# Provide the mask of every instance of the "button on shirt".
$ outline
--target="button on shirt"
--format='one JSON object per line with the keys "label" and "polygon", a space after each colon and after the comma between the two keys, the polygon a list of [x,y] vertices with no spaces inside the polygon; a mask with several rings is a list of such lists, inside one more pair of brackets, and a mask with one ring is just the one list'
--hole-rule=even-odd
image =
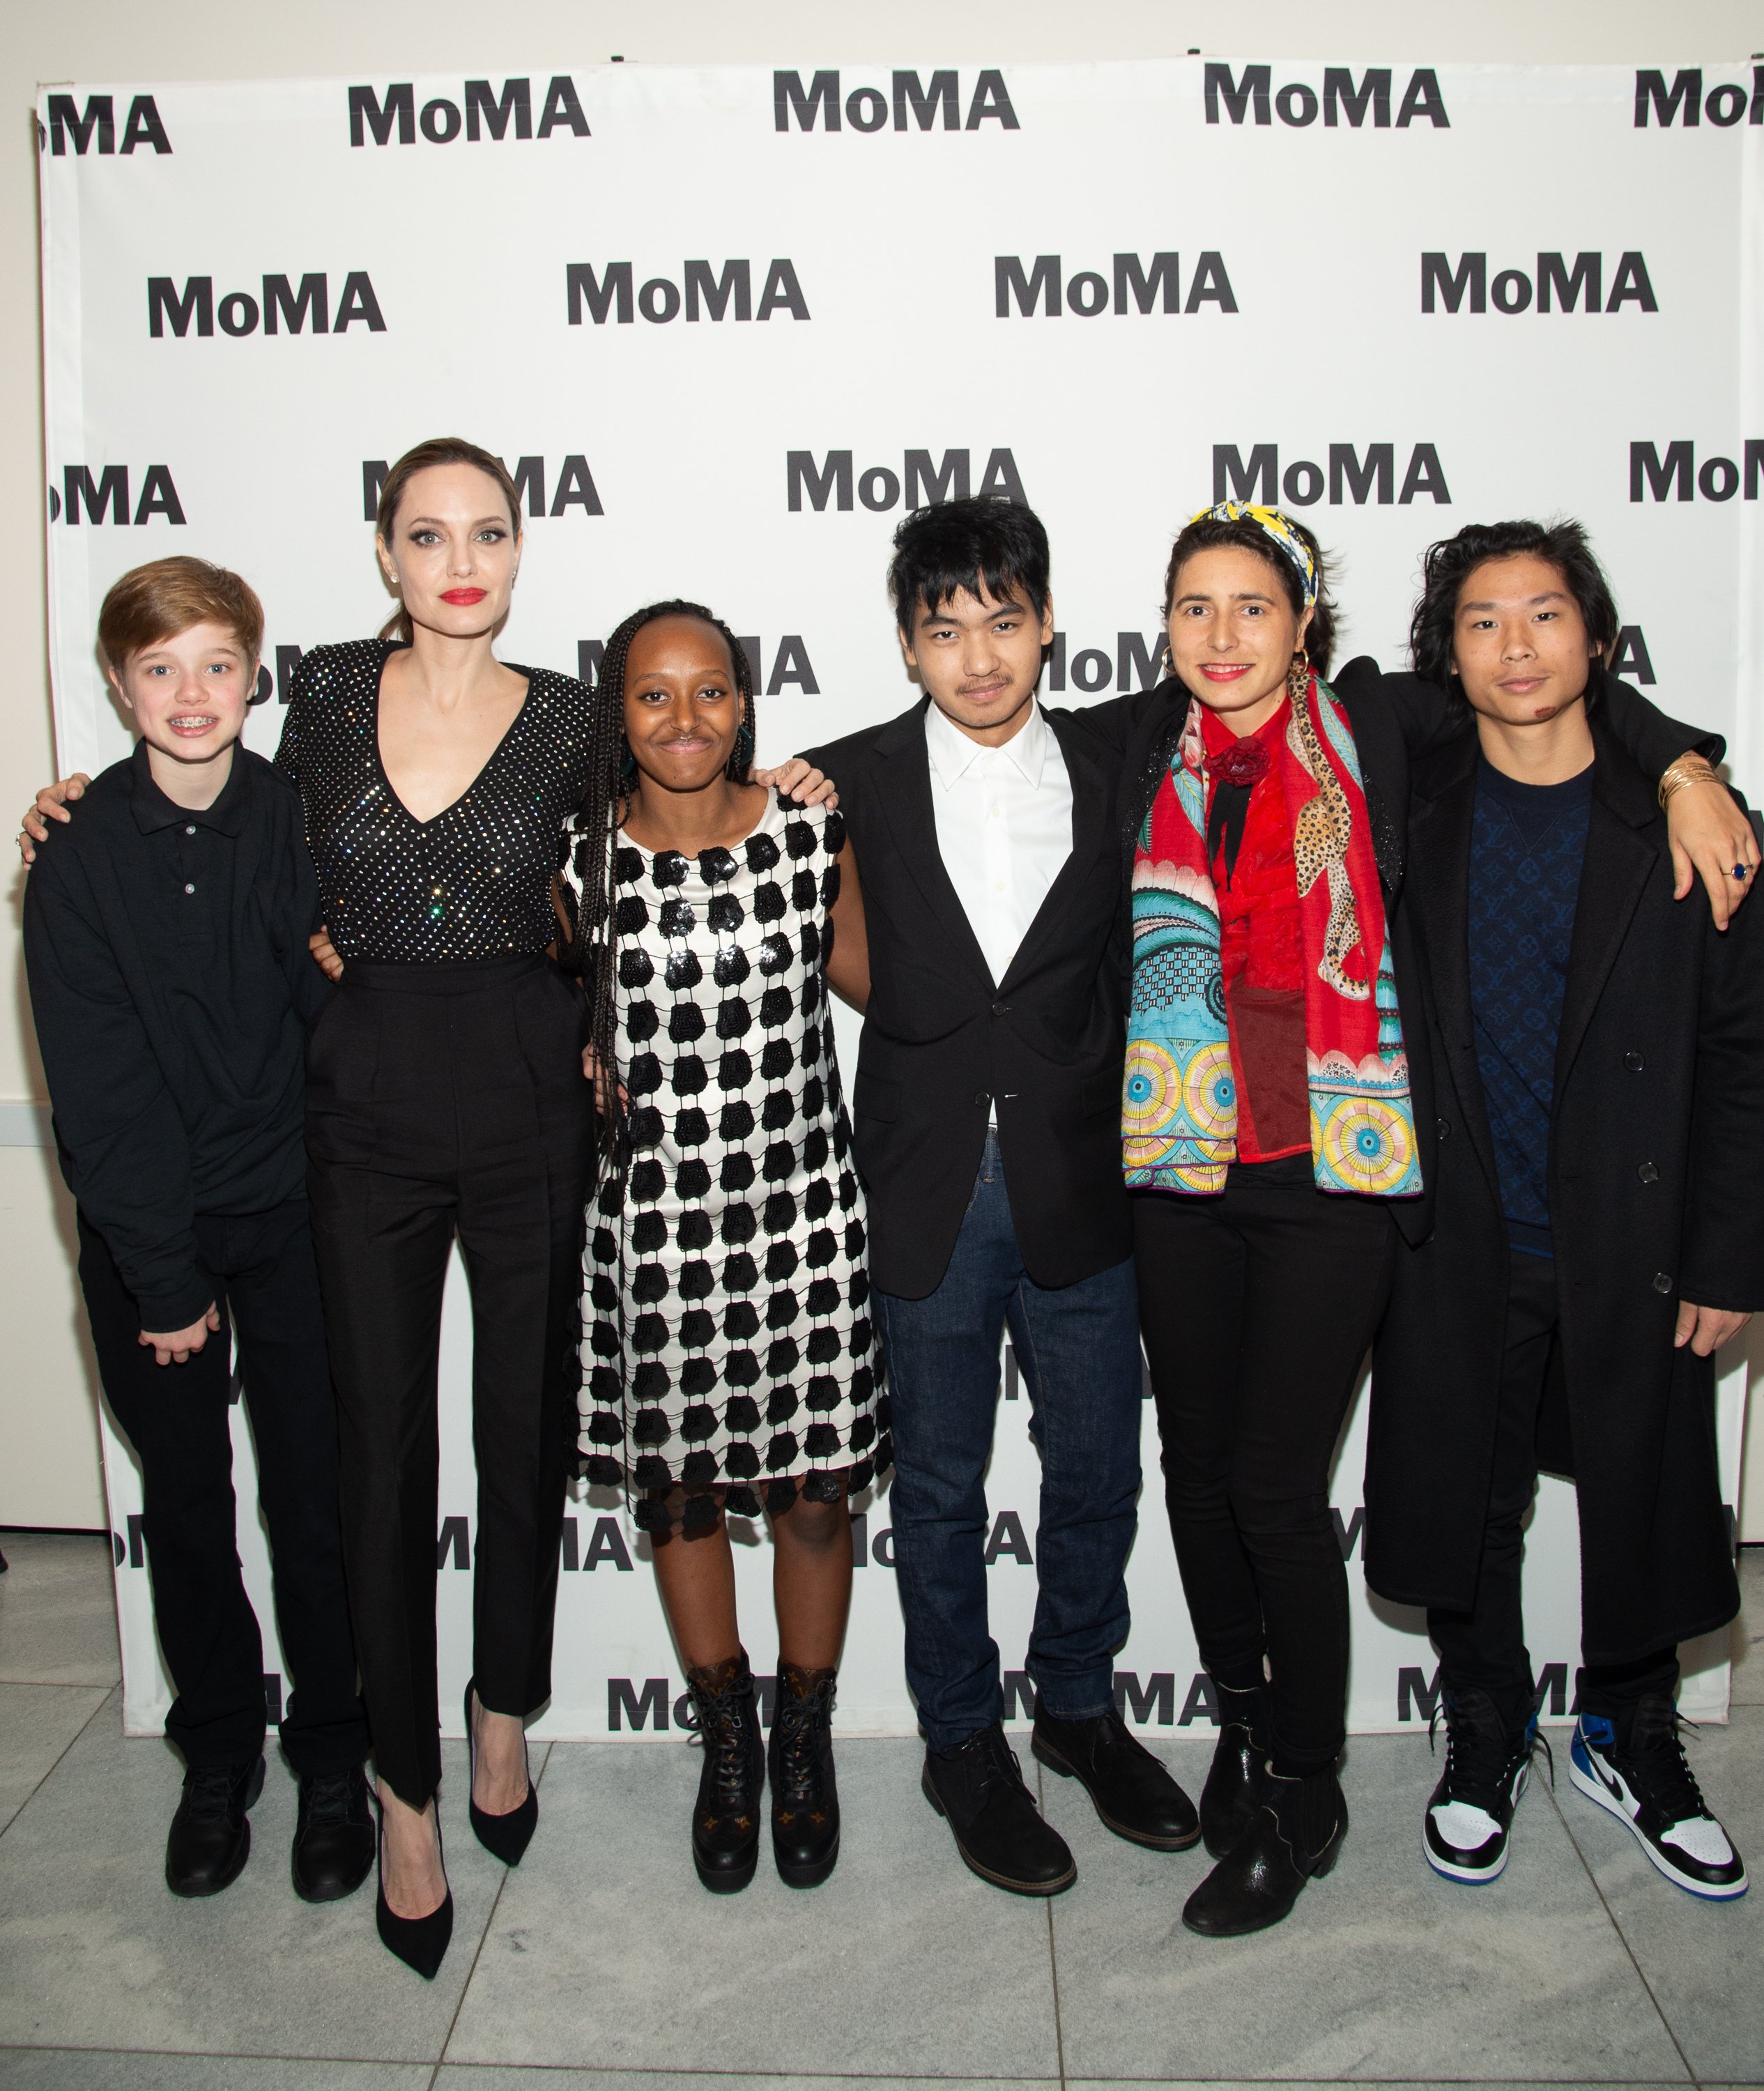
{"label": "button on shirt", "polygon": [[1058,741],[1034,701],[1019,732],[1001,747],[984,747],[952,726],[934,703],[927,710],[925,728],[938,851],[996,985],[1003,981],[1018,948],[1072,849],[1072,795],[1069,777]]}

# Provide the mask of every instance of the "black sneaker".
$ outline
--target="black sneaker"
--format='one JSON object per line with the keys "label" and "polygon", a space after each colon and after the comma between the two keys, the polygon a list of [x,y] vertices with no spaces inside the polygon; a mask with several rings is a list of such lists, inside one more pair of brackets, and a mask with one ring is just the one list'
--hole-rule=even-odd
{"label": "black sneaker", "polygon": [[296,1826],[291,1852],[292,1880],[297,1894],[307,1902],[319,1903],[343,1899],[354,1893],[374,1865],[376,1843],[363,1767],[357,1765],[341,1773],[309,1774],[300,1778]]}
{"label": "black sneaker", "polygon": [[238,1765],[187,1769],[180,1801],[168,1835],[165,1869],[167,1885],[173,1894],[189,1899],[222,1892],[237,1878],[250,1854],[251,1834],[248,1811],[261,1794],[266,1771],[262,1756]]}
{"label": "black sneaker", "polygon": [[1676,1702],[1662,1693],[1641,1699],[1623,1735],[1610,1717],[1581,1713],[1571,1748],[1570,1774],[1574,1787],[1630,1830],[1650,1860],[1665,1877],[1693,1895],[1726,1900],[1745,1895],[1749,1886],[1745,1867],[1720,1822],[1708,1809],[1685,1757]]}
{"label": "black sneaker", "polygon": [[1477,1885],[1498,1878],[1507,1862],[1512,1819],[1527,1784],[1533,1753],[1541,1740],[1534,1714],[1516,1730],[1508,1723],[1490,1694],[1473,1688],[1447,1689],[1443,1691],[1441,1709],[1448,1733],[1444,1770],[1429,1801],[1424,1818],[1423,1853],[1430,1866],[1445,1878]]}

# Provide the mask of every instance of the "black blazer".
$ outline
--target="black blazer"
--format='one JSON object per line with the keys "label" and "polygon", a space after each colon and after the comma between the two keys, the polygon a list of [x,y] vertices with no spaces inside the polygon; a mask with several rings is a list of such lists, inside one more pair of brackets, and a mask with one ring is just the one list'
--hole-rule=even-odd
{"label": "black blazer", "polygon": [[[1664,820],[1648,776],[1616,743],[1609,702],[1594,713],[1594,791],[1558,1045],[1548,1164],[1563,1372],[1545,1410],[1542,1463],[1577,1479],[1586,1659],[1620,1663],[1719,1626],[1733,1615],[1738,1598],[1715,1456],[1712,1364],[1671,1346],[1678,1300],[1746,1312],[1764,1300],[1764,919],[1750,902],[1724,935],[1714,932],[1701,889],[1676,903]],[[1393,1300],[1374,1353],[1366,1492],[1366,1575],[1375,1590],[1397,1601],[1465,1609],[1475,1589],[1494,1439],[1509,1254],[1473,1038],[1466,926],[1477,743],[1469,733],[1431,752],[1417,765],[1407,908],[1417,918],[1429,971],[1429,1020],[1438,1123],[1430,1196],[1431,1237],[1399,1252]],[[1685,747],[1697,737],[1660,722]]]}
{"label": "black blazer", "polygon": [[890,722],[809,752],[837,785],[863,891],[872,984],[852,1097],[855,1151],[869,1199],[870,1274],[879,1290],[910,1299],[928,1296],[942,1281],[973,1192],[994,1098],[1007,1188],[1023,1262],[1037,1285],[1063,1287],[1120,1262],[1132,1252],[1130,1214],[1121,1175],[1119,1127],[1126,975],[1118,801],[1119,757],[1072,712],[1045,711],[1065,761],[1072,792],[1073,847],[1002,981],[994,981],[938,852],[925,728],[927,700]]}

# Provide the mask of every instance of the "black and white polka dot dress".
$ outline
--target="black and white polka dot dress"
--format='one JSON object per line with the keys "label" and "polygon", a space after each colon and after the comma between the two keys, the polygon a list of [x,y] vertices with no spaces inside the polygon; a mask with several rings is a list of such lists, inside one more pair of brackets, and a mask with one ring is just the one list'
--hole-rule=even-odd
{"label": "black and white polka dot dress", "polygon": [[[586,1253],[580,1449],[589,1481],[632,1483],[646,1498],[680,1490],[687,1527],[713,1515],[714,1491],[737,1513],[787,1507],[797,1490],[822,1502],[864,1487],[889,1458],[865,1260],[865,1217],[838,1077],[823,967],[844,826],[839,815],[783,803],[773,793],[753,833],[732,849],[653,854],[620,839],[617,862],[619,1071],[629,1094],[632,1154],[627,1179],[606,1180],[591,1206]],[[665,1514],[656,1500],[639,1503],[640,1523],[659,1524]]]}

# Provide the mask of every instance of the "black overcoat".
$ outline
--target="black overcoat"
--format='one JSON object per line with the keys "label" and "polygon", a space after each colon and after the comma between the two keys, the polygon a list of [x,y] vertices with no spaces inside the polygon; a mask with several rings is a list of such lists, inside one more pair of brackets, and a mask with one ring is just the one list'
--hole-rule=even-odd
{"label": "black overcoat", "polygon": [[[1665,823],[1647,776],[1615,742],[1608,700],[1591,714],[1596,753],[1593,800],[1556,1060],[1548,1173],[1563,1371],[1539,1435],[1542,1463],[1578,1482],[1584,1654],[1590,1663],[1622,1663],[1723,1624],[1739,1599],[1716,1464],[1713,1362],[1672,1347],[1678,1301],[1749,1312],[1764,1303],[1764,912],[1750,904],[1717,933],[1700,892],[1676,903]],[[1425,978],[1421,1002],[1436,1115],[1423,1240],[1405,1228],[1391,1307],[1374,1351],[1365,1494],[1367,1580],[1387,1599],[1461,1610],[1473,1603],[1489,1494],[1503,1343],[1509,1255],[1473,1041],[1468,952],[1468,896],[1478,742],[1468,730],[1429,751],[1413,766],[1404,914]],[[1600,694],[1624,702],[1621,685],[1599,676]]]}

